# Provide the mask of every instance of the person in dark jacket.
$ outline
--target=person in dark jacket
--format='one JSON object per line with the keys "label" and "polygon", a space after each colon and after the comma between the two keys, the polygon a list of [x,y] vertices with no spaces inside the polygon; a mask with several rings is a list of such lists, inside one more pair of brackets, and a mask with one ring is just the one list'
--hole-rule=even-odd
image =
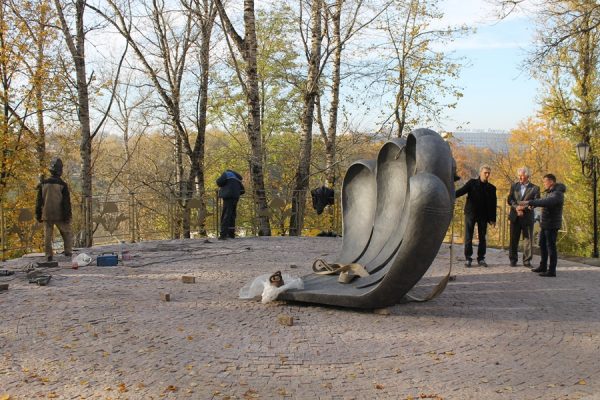
{"label": "person in dark jacket", "polygon": [[457,198],[466,194],[468,195],[464,210],[465,226],[465,239],[464,252],[466,260],[465,267],[471,267],[473,250],[472,242],[475,224],[477,225],[479,241],[477,255],[478,264],[487,268],[487,263],[485,262],[486,246],[487,223],[495,227],[496,217],[496,208],[497,202],[496,187],[488,181],[491,173],[491,167],[485,164],[480,167],[479,176],[478,178],[471,179],[462,187],[455,192]]}
{"label": "person in dark jacket", "polygon": [[539,238],[539,242],[541,257],[540,266],[531,270],[537,272],[540,276],[549,277],[555,277],[558,256],[556,243],[558,231],[561,227],[562,223],[562,216],[564,201],[564,194],[566,191],[566,186],[561,183],[557,183],[555,175],[548,174],[543,177],[543,185],[545,189],[545,198],[519,202],[520,205],[532,207],[542,207],[541,219],[540,223],[541,229]]}
{"label": "person in dark jacket", "polygon": [[510,207],[509,215],[510,225],[510,236],[509,255],[510,265],[516,268],[518,259],[518,248],[519,240],[522,234],[523,240],[523,265],[531,269],[531,262],[533,254],[533,240],[534,214],[533,210],[527,207],[519,205],[519,201],[526,201],[540,198],[540,188],[529,181],[529,170],[525,166],[517,170],[519,181],[512,185],[507,200],[507,202]]}
{"label": "person in dark jacket", "polygon": [[54,158],[50,164],[49,170],[51,177],[47,179],[43,179],[37,188],[36,211],[36,220],[44,225],[44,249],[47,260],[52,262],[53,254],[52,244],[53,238],[53,230],[56,225],[63,239],[64,245],[64,256],[72,256],[72,231],[71,227],[72,213],[69,189],[67,185],[61,178],[63,170],[63,164],[61,158]]}
{"label": "person in dark jacket", "polygon": [[219,239],[222,240],[235,237],[235,226],[237,204],[241,195],[245,194],[245,189],[242,183],[242,176],[237,172],[228,169],[215,181],[219,188],[218,196],[223,200],[223,206],[221,218],[220,231]]}

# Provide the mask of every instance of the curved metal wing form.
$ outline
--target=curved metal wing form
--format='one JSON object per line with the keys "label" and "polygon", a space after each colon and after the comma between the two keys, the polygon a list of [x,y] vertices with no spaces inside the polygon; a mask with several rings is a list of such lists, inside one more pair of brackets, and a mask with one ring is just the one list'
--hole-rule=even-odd
{"label": "curved metal wing form", "polygon": [[359,160],[352,164],[347,171],[342,186],[342,210],[343,238],[342,249],[336,258],[341,263],[353,263],[364,253],[370,241],[373,229],[373,223],[377,200],[377,196],[375,174],[376,164],[375,160]]}
{"label": "curved metal wing form", "polygon": [[[370,275],[356,279],[348,284],[338,283],[337,276],[312,274],[304,277],[304,289],[285,292],[279,295],[280,299],[358,308],[377,308],[396,304],[423,276],[435,258],[451,221],[454,201],[453,179],[455,166],[448,144],[434,131],[427,129],[417,129],[405,138],[389,140],[381,149],[377,159],[375,187],[368,175],[368,164],[362,161],[350,167],[344,180],[343,191],[343,201],[344,233],[342,250],[335,263],[357,262],[365,266]],[[372,228],[367,225],[371,217],[373,222]]]}
{"label": "curved metal wing form", "polygon": [[[377,202],[372,237],[368,248],[360,259],[354,261],[365,266],[369,272],[378,267],[381,262],[385,262],[397,249],[399,244],[397,238],[402,236],[402,222],[409,195],[409,177],[414,174],[415,156],[415,137],[410,134],[407,139],[393,139],[387,143],[380,149],[377,160]],[[395,184],[387,184],[392,181]]]}

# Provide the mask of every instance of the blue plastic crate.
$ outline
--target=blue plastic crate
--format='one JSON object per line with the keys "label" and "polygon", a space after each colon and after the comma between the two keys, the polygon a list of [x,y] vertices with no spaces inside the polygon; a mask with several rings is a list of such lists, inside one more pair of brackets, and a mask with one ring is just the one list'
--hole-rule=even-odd
{"label": "blue plastic crate", "polygon": [[117,255],[113,253],[104,253],[102,255],[98,256],[97,257],[96,262],[97,260],[97,266],[116,266],[118,263],[118,255]]}

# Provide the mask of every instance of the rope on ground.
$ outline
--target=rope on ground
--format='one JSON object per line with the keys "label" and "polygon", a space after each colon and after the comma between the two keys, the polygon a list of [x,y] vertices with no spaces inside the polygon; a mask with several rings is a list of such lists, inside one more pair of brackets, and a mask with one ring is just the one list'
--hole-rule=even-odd
{"label": "rope on ground", "polygon": [[445,289],[450,278],[453,264],[453,245],[454,243],[453,224],[451,229],[450,252],[450,256],[449,269],[447,275],[444,277],[442,279],[426,297],[420,298],[408,294],[404,295],[408,302],[426,302],[431,300],[435,298],[441,294]]}
{"label": "rope on ground", "polygon": [[339,274],[338,282],[343,283],[350,283],[355,277],[364,277],[369,276],[369,272],[361,265],[356,263],[344,264],[335,263],[333,264],[329,264],[321,259],[316,259],[312,267],[314,273],[320,275],[330,275]]}

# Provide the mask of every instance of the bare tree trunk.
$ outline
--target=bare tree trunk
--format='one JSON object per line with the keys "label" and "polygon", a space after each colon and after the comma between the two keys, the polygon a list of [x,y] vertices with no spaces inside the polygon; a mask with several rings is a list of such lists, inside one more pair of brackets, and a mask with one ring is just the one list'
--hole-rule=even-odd
{"label": "bare tree trunk", "polygon": [[[336,173],[335,169],[336,159],[336,150],[337,124],[340,92],[341,74],[342,43],[341,34],[341,22],[342,6],[345,0],[336,0],[334,13],[332,15],[331,21],[333,28],[333,43],[334,49],[332,61],[332,85],[331,94],[332,98],[329,111],[329,120],[327,134],[324,135],[326,156],[325,168],[326,182],[327,187],[335,189],[336,179]],[[329,230],[333,232],[335,222],[334,207],[328,207],[327,212],[328,214]]]}
{"label": "bare tree trunk", "polygon": [[[45,134],[43,95],[43,93],[41,85],[37,85],[34,91],[36,114],[37,129],[36,144],[36,151],[40,169],[40,171],[44,171],[46,167],[46,157]],[[37,64],[36,69],[43,68],[42,64],[44,58],[42,45],[38,43],[38,57],[36,61]]]}
{"label": "bare tree trunk", "polygon": [[184,175],[181,145],[181,139],[179,135],[175,135],[175,150],[176,186],[175,193],[177,197],[175,201],[180,207],[182,213],[181,216],[177,213],[175,214],[177,215],[175,223],[175,238],[181,238],[182,232],[185,232],[183,228],[183,223],[184,205],[182,202],[182,193],[184,192],[185,184],[183,180],[183,175]]}
{"label": "bare tree trunk", "polygon": [[88,247],[93,246],[92,213],[92,185],[91,134],[89,108],[89,101],[88,84],[86,71],[85,48],[85,33],[83,20],[86,4],[86,0],[75,0],[75,17],[76,27],[75,36],[70,32],[60,0],[54,0],[66,42],[73,59],[75,65],[78,105],[78,114],[81,132],[80,149],[80,154],[82,161],[81,175],[82,193],[83,231],[82,241],[81,245]]}
{"label": "bare tree trunk", "polygon": [[209,0],[195,0],[193,8],[190,3],[185,5],[196,15],[200,28],[200,36],[199,66],[200,70],[198,96],[198,100],[196,110],[196,119],[197,137],[191,160],[190,183],[196,184],[196,189],[198,193],[200,201],[198,229],[201,236],[207,236],[206,225],[207,203],[206,199],[205,180],[205,168],[204,164],[205,158],[205,144],[207,120],[208,92],[210,65],[210,47],[212,31],[217,12],[213,2]]}
{"label": "bare tree trunk", "polygon": [[200,83],[198,109],[197,126],[198,136],[194,153],[195,164],[191,167],[197,169],[194,175],[191,172],[190,176],[197,176],[196,180],[199,197],[201,201],[199,212],[200,213],[199,230],[202,237],[207,235],[205,221],[207,211],[205,193],[205,176],[204,172],[206,127],[207,123],[208,89],[210,60],[210,37],[212,29],[212,22],[209,31],[203,29],[202,36],[202,41],[200,53],[201,82]]}
{"label": "bare tree trunk", "polygon": [[396,136],[401,137],[406,126],[407,110],[408,104],[410,100],[406,98],[409,96],[407,89],[407,70],[408,54],[412,51],[413,37],[410,31],[414,29],[415,19],[416,16],[411,5],[411,11],[407,14],[405,23],[403,27],[402,37],[399,48],[396,49],[397,53],[397,58],[399,63],[398,74],[398,88],[395,99],[394,115],[396,124]]}
{"label": "bare tree trunk", "polygon": [[312,133],[314,117],[315,101],[318,94],[320,72],[321,50],[321,43],[322,39],[321,24],[322,0],[313,0],[311,12],[312,23],[311,24],[311,48],[310,57],[308,65],[308,74],[306,84],[303,95],[303,108],[301,124],[302,128],[301,151],[300,157],[295,176],[295,183],[292,195],[292,207],[290,219],[290,236],[297,236],[301,235],[303,227],[306,201],[306,193],[308,188],[310,172],[310,162],[312,151]]}
{"label": "bare tree trunk", "polygon": [[269,218],[267,213],[268,207],[264,182],[263,153],[264,155],[261,131],[260,99],[258,87],[257,58],[257,43],[254,6],[254,0],[244,0],[244,23],[245,35],[243,39],[235,30],[220,0],[215,0],[221,18],[228,37],[234,42],[245,63],[245,79],[242,78],[238,68],[238,76],[245,92],[248,112],[248,120],[246,131],[251,147],[251,153],[249,163],[253,187],[253,195],[259,228],[258,235],[263,236],[271,236],[271,231]]}

